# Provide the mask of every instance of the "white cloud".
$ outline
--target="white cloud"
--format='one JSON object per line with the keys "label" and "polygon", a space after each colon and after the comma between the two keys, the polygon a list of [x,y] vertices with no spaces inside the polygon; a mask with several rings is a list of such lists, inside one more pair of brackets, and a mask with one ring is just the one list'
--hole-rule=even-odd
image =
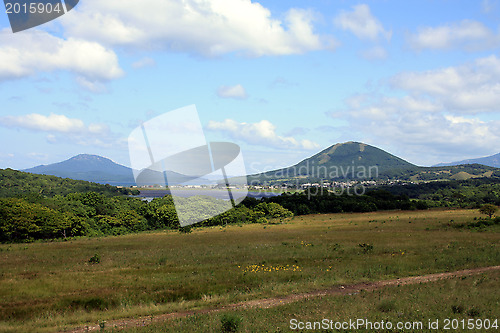
{"label": "white cloud", "polygon": [[223,86],[219,87],[217,91],[217,95],[222,98],[223,98],[246,99],[248,96],[245,89],[241,84],[236,84],[238,85],[230,86]]}
{"label": "white cloud", "polygon": [[482,118],[480,114],[500,112],[500,59],[495,56],[488,56],[463,65],[429,71],[400,73],[389,79],[392,88],[397,89],[397,97],[390,97],[386,95],[355,95],[345,101],[346,109],[334,111],[329,115],[336,120],[342,119],[348,123],[349,136],[356,135],[379,145],[392,146],[393,152],[400,152],[402,157],[428,165],[449,160],[459,160],[467,156],[484,156],[497,153],[500,140],[500,121],[488,116]]}
{"label": "white cloud", "polygon": [[85,89],[94,93],[103,93],[108,91],[107,86],[102,81],[98,80],[93,80],[83,77],[80,76],[76,78],[76,82],[82,87]]}
{"label": "white cloud", "polygon": [[136,69],[142,68],[145,67],[152,67],[156,65],[156,64],[155,60],[149,57],[145,57],[141,59],[133,63],[132,62],[132,67]]}
{"label": "white cloud", "polygon": [[33,113],[28,115],[18,116],[10,116],[0,117],[0,124],[1,124],[7,127],[15,127],[38,131],[52,131],[64,133],[73,132],[80,133],[86,129],[86,128],[82,120],[74,118],[69,118],[63,115],[51,114],[49,116]]}
{"label": "white cloud", "polygon": [[193,0],[187,1],[165,0],[128,0],[125,7],[122,0],[88,0],[80,4],[77,8],[61,18],[68,35],[90,40],[96,40],[106,44],[149,49],[166,49],[210,56],[216,56],[233,52],[237,52],[252,56],[299,54],[314,50],[331,49],[336,45],[332,36],[321,36],[315,33],[313,23],[316,16],[310,11],[299,9],[291,9],[284,15],[284,22],[272,17],[270,10],[258,3],[247,0]]}
{"label": "white cloud", "polygon": [[381,60],[386,59],[388,55],[386,49],[383,47],[379,46],[375,46],[362,52],[362,55],[365,59],[370,60]]}
{"label": "white cloud", "polygon": [[314,150],[319,148],[318,144],[309,140],[298,140],[290,136],[286,137],[277,135],[275,131],[276,126],[266,120],[255,123],[239,123],[231,119],[227,119],[222,122],[210,121],[207,126],[207,129],[211,130],[224,132],[231,136],[234,139],[242,140],[250,144],[276,148],[279,149],[295,149]]}
{"label": "white cloud", "polygon": [[[362,106],[358,108],[343,110],[331,115],[336,118],[340,112],[349,123],[349,134],[358,133],[371,142],[375,142],[379,145],[392,145],[396,151],[401,151],[404,157],[411,160],[431,164],[454,159],[460,159],[465,155],[480,157],[498,152],[496,142],[500,142],[500,121],[485,121],[469,116],[457,116],[435,111],[438,107],[418,110],[417,106],[419,102],[400,101],[396,99],[382,99],[376,103]],[[426,102],[421,102],[425,107]]]}
{"label": "white cloud", "polygon": [[112,51],[95,42],[91,42],[73,38],[62,39],[41,31],[31,30],[16,34],[5,29],[0,32],[0,81],[31,76],[41,72],[50,72],[60,70],[70,71],[76,74],[80,82],[103,82],[117,78],[123,75],[123,70],[119,67],[117,55]]}
{"label": "white cloud", "polygon": [[409,91],[413,94],[424,95],[433,100],[435,104],[443,105],[443,108],[451,112],[469,113],[490,112],[500,112],[500,59],[494,55],[484,58],[476,59],[474,62],[458,66],[422,72],[408,72],[399,74],[391,78],[391,83],[394,88],[403,89]]}
{"label": "white cloud", "polygon": [[448,24],[436,27],[422,27],[418,29],[418,33],[409,36],[409,45],[416,50],[429,49],[443,50],[448,49],[454,49],[458,48],[468,50],[491,49],[500,46],[500,36],[494,34],[494,32],[483,24],[483,23],[471,20],[463,20],[459,22]]}
{"label": "white cloud", "polygon": [[103,147],[111,147],[123,144],[119,138],[118,140],[116,134],[111,133],[110,129],[106,124],[94,123],[87,125],[80,119],[76,118],[68,118],[67,116],[58,114],[51,114],[47,116],[35,113],[17,116],[6,116],[0,117],[0,126],[8,128],[15,128],[48,133],[45,138],[49,143],[72,142],[81,145],[93,145]]}
{"label": "white cloud", "polygon": [[377,18],[373,16],[368,5],[364,4],[352,6],[353,11],[341,11],[339,15],[334,20],[335,25],[344,30],[348,30],[359,38],[375,41],[381,36],[382,36],[389,41],[392,36],[392,31],[385,30],[382,24]]}

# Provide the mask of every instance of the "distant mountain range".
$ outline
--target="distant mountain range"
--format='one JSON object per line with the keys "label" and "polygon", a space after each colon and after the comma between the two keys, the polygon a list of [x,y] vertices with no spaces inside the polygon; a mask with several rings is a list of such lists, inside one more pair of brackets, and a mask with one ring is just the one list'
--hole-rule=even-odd
{"label": "distant mountain range", "polygon": [[[345,142],[336,144],[290,167],[248,176],[249,184],[272,182],[290,182],[297,183],[316,182],[322,179],[326,180],[395,179],[413,181],[422,181],[448,179],[466,179],[480,177],[500,176],[500,170],[495,167],[499,165],[500,154],[480,159],[457,162],[452,165],[429,167],[421,167],[415,165],[376,147],[358,142]],[[113,185],[132,185],[136,183],[131,168],[118,164],[107,158],[95,155],[81,154],[64,161],[47,165],[42,165],[22,171],[38,174],[42,174]],[[160,183],[164,178],[162,172],[148,171],[141,175],[140,184],[147,184],[152,185]],[[185,182],[191,179],[183,175],[167,171],[167,178],[171,185]],[[457,165],[456,164],[472,162],[477,164]],[[210,180],[204,180],[203,183],[210,183]],[[486,163],[492,166],[481,165]]]}
{"label": "distant mountain range", "polygon": [[436,167],[445,166],[452,166],[468,164],[480,164],[492,167],[499,168],[500,168],[500,153],[494,155],[486,157],[465,160],[454,162],[446,163],[442,163],[435,165]]}

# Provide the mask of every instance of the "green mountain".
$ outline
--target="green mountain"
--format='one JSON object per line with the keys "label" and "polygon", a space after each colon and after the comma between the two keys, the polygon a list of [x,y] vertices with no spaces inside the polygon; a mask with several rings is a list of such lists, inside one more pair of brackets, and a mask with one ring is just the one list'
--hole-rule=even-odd
{"label": "green mountain", "polygon": [[248,184],[281,183],[301,184],[311,182],[357,180],[396,180],[417,181],[446,180],[453,179],[457,180],[482,177],[500,176],[500,169],[477,164],[469,165],[438,167],[421,167],[406,161],[379,148],[358,142],[345,142],[336,144],[290,167],[248,176]]}
{"label": "green mountain", "polygon": [[125,188],[118,188],[113,186],[94,183],[80,180],[76,180],[48,175],[43,175],[30,173],[9,169],[0,169],[0,198],[5,197],[21,196],[33,193],[48,197],[52,197],[56,195],[67,195],[68,193],[83,192],[89,192],[91,191],[107,195],[112,195],[129,194],[133,192]]}
{"label": "green mountain", "polygon": [[417,166],[378,148],[363,143],[355,142],[347,142],[334,145],[290,167],[249,176],[249,181],[265,181],[266,179],[283,180],[306,179],[312,181],[324,179],[332,180],[351,179],[377,179],[381,177],[390,178],[413,171],[418,170]]}

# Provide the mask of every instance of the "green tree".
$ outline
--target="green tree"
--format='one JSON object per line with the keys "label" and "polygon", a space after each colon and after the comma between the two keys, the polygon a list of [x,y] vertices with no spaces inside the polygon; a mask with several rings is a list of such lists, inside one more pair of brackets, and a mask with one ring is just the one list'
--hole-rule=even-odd
{"label": "green tree", "polygon": [[490,204],[484,204],[479,210],[479,212],[483,214],[488,215],[490,219],[491,219],[493,215],[494,215],[498,208],[497,206]]}
{"label": "green tree", "polygon": [[256,211],[260,211],[263,212],[266,217],[274,218],[278,218],[289,217],[293,216],[293,213],[289,210],[281,206],[280,204],[272,202],[268,203],[263,202],[258,204],[255,208]]}
{"label": "green tree", "polygon": [[125,210],[117,214],[115,218],[121,221],[126,228],[131,231],[137,231],[146,230],[147,226],[145,218],[140,215],[135,211],[131,210]]}

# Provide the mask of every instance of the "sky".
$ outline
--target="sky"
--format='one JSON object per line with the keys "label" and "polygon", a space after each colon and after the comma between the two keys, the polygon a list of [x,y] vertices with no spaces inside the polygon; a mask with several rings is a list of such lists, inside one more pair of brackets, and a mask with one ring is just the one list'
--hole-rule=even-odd
{"label": "sky", "polygon": [[143,122],[170,111],[190,105],[196,105],[207,141],[225,141],[240,144],[248,174],[291,165],[339,142],[359,141],[381,148],[412,163],[425,166],[500,153],[500,1],[418,0],[341,1],[325,0],[280,1],[220,0],[82,0],[73,10],[51,22],[13,34],[5,10],[0,16],[0,168],[22,169],[61,161],[81,153],[98,154],[130,167],[127,139],[131,132]]}

